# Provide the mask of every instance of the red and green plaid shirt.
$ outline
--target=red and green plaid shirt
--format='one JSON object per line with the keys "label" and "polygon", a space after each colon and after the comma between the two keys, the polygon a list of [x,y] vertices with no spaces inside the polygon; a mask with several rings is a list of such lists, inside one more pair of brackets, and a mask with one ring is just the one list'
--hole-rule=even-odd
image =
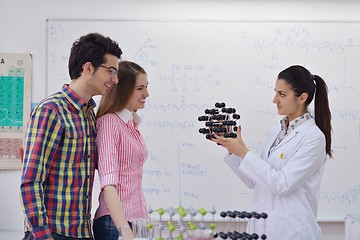
{"label": "red and green plaid shirt", "polygon": [[25,229],[31,231],[35,239],[46,239],[52,237],[51,232],[55,232],[62,235],[78,238],[86,238],[90,236],[91,204],[94,175],[97,156],[95,140],[96,136],[94,111],[95,103],[92,99],[86,103],[65,84],[61,91],[52,95],[40,103],[32,112],[26,134],[21,184],[22,207],[26,217]]}

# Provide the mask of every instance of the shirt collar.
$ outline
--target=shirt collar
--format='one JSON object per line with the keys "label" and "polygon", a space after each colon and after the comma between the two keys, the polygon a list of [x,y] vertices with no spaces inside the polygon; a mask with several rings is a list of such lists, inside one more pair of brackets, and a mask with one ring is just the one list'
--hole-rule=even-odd
{"label": "shirt collar", "polygon": [[[297,127],[302,123],[311,118],[313,118],[309,112],[306,112],[306,113],[292,120],[288,125],[287,133],[291,132],[293,130]],[[284,118],[280,120],[282,130],[286,129],[288,121],[288,117],[285,116]]]}
{"label": "shirt collar", "polygon": [[88,105],[88,108],[95,108],[96,106],[96,105],[95,101],[91,98],[87,104],[83,99],[80,98],[78,94],[77,94],[71,89],[70,88],[68,84],[64,84],[62,88],[62,91],[67,99],[77,108],[80,109],[82,109],[82,107]]}
{"label": "shirt collar", "polygon": [[136,125],[140,124],[141,120],[138,114],[134,112],[129,111],[129,110],[125,108],[122,110],[115,113],[126,123],[133,120]]}

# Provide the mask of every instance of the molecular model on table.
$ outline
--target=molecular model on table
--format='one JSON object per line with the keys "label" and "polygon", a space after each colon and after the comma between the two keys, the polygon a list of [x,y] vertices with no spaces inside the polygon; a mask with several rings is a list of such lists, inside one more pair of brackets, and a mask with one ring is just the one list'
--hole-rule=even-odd
{"label": "molecular model on table", "polygon": [[[180,206],[176,208],[170,207],[166,209],[164,208],[159,208],[156,210],[148,209],[149,217],[142,225],[137,224],[133,225],[133,229],[136,239],[152,239],[161,240],[165,239],[172,240],[170,239],[205,240],[221,239],[242,240],[255,240],[260,239],[264,240],[267,238],[266,233],[266,220],[268,216],[266,213],[262,213],[241,211],[224,211],[220,212],[220,216],[222,219],[222,229],[216,226],[214,219],[216,213],[215,209],[208,211],[203,208],[196,210],[193,207],[187,208]],[[210,213],[212,217],[206,217]]]}
{"label": "molecular model on table", "polygon": [[[217,210],[213,209],[208,211],[203,208],[197,210],[192,207],[186,208],[180,206],[176,208],[171,207],[167,208],[159,208],[155,211],[150,208],[148,209],[149,217],[147,227],[151,236],[148,238],[160,240],[165,239],[186,239],[190,240],[194,239],[203,240],[212,239],[215,233],[215,229],[214,216]],[[211,220],[207,217],[210,213],[212,215]]]}
{"label": "molecular model on table", "polygon": [[[223,211],[219,214],[223,218],[224,224],[223,229],[218,231],[214,236],[214,238],[228,239],[235,240],[235,239],[242,240],[255,240],[260,239],[264,240],[267,239],[266,232],[266,220],[268,216],[266,213],[248,212],[244,211],[240,211],[234,210],[236,211]],[[247,232],[244,226],[247,225]]]}

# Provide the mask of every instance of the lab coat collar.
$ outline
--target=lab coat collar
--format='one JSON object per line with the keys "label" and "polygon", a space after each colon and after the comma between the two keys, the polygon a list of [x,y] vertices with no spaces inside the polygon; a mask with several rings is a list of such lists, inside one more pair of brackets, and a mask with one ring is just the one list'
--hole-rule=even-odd
{"label": "lab coat collar", "polygon": [[[301,124],[292,131],[289,135],[285,136],[283,140],[273,149],[273,151],[284,144],[289,141],[296,136],[297,133],[305,132],[307,129],[315,125],[315,119],[313,118],[311,118]],[[279,126],[277,134],[274,137],[274,142],[276,138],[280,131],[280,127]],[[268,151],[270,150],[271,144],[270,145]]]}

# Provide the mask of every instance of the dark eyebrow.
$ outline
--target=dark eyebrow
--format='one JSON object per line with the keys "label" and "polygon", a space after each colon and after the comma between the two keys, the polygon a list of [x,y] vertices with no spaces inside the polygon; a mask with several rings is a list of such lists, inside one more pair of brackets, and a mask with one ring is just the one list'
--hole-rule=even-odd
{"label": "dark eyebrow", "polygon": [[287,93],[285,91],[281,90],[277,90],[274,88],[275,93],[276,92],[278,92]]}
{"label": "dark eyebrow", "polygon": [[148,83],[144,84],[137,85],[137,87],[149,86],[147,85],[149,85],[149,81]]}

